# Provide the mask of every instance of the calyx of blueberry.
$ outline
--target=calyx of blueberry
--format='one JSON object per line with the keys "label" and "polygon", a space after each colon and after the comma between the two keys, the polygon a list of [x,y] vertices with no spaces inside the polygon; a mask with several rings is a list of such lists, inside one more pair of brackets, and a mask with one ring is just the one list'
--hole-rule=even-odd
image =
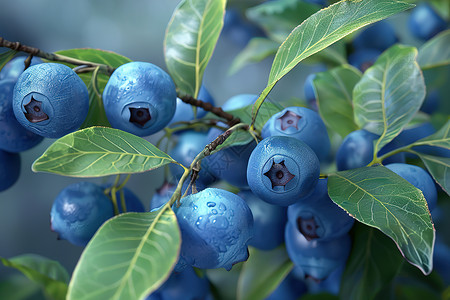
{"label": "calyx of blueberry", "polygon": [[289,171],[285,164],[284,160],[279,163],[275,163],[275,161],[273,161],[273,163],[271,167],[264,175],[268,177],[271,182],[272,186],[272,190],[275,186],[285,186],[296,176],[289,172]]}
{"label": "calyx of blueberry", "polygon": [[321,238],[317,235],[316,228],[317,230],[318,226],[315,221],[312,217],[308,219],[300,217],[298,217],[297,220],[297,225],[298,229],[301,233],[306,239],[306,240],[310,241],[317,238]]}
{"label": "calyx of blueberry", "polygon": [[151,115],[148,108],[141,108],[129,107],[130,113],[130,117],[129,121],[134,124],[140,127],[144,127],[147,122],[151,120]]}
{"label": "calyx of blueberry", "polygon": [[293,127],[298,130],[298,123],[301,118],[302,117],[298,115],[293,112],[288,110],[284,115],[278,118],[279,121],[280,119],[281,125],[281,130],[283,130],[283,131],[290,127]]}
{"label": "calyx of blueberry", "polygon": [[43,111],[42,106],[42,102],[37,100],[32,96],[29,103],[25,104],[24,107],[26,111],[24,114],[27,120],[32,123],[36,123],[44,121],[49,119],[48,115]]}

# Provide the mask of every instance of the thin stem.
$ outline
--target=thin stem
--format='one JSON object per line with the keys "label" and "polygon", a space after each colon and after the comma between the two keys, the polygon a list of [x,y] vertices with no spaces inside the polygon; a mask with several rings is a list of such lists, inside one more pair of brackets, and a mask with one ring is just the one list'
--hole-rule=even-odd
{"label": "thin stem", "polygon": [[402,152],[406,152],[411,149],[412,145],[411,143],[410,145],[404,146],[391,151],[379,157],[374,158],[374,160],[367,166],[371,166],[378,163],[382,163],[382,161],[389,157]]}
{"label": "thin stem", "polygon": [[87,68],[91,68],[99,67],[102,72],[106,74],[111,75],[115,69],[108,65],[91,62],[73,58],[58,54],[45,52],[37,48],[21,44],[20,42],[12,42],[7,40],[0,36],[0,47],[4,47],[23,52],[28,53],[33,56],[39,57],[47,60],[54,61],[63,62],[75,65],[82,66],[84,65]]}
{"label": "thin stem", "polygon": [[122,209],[123,213],[126,213],[127,211],[126,204],[125,200],[124,191],[122,188],[120,191],[120,197]]}

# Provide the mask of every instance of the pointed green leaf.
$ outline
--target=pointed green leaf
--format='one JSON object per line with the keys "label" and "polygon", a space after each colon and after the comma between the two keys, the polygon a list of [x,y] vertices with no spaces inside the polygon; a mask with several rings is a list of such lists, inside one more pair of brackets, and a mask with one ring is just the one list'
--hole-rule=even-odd
{"label": "pointed green leaf", "polygon": [[250,133],[248,131],[244,130],[237,130],[232,133],[225,141],[225,142],[218,146],[212,153],[212,154],[224,148],[226,148],[232,146],[236,146],[245,145],[249,143],[254,139]]}
{"label": "pointed green leaf", "polygon": [[[60,55],[91,62],[104,64],[116,68],[126,63],[131,62],[130,59],[114,52],[97,49],[83,48],[78,49],[73,49],[58,51],[54,53]],[[102,93],[106,84],[109,79],[109,77],[104,74],[98,74],[98,91]],[[78,74],[85,83],[87,87],[91,81],[92,77],[92,72]],[[67,64],[69,66],[73,68],[73,65]]]}
{"label": "pointed green leaf", "polygon": [[165,57],[166,64],[170,74],[176,85],[181,91],[196,98],[198,94],[202,81],[204,71],[211,57],[221,31],[223,24],[223,18],[225,11],[226,0],[182,0],[175,10],[168,25],[164,43]]}
{"label": "pointed green leaf", "polygon": [[32,168],[34,172],[46,172],[75,177],[96,177],[117,174],[128,174],[148,171],[162,166],[169,163],[176,163],[171,157],[157,148],[149,142],[144,139],[123,131],[117,129],[101,127],[91,127],[71,133],[57,140],[33,163]]}
{"label": "pointed green leaf", "polygon": [[377,293],[391,282],[402,266],[403,260],[399,254],[395,245],[388,237],[378,230],[366,226],[356,222],[354,229],[354,234],[352,250],[345,269],[341,282],[341,287],[339,293],[341,299],[354,300],[364,299],[369,300],[374,298]]}
{"label": "pointed green leaf", "polygon": [[5,52],[0,54],[0,72],[3,69],[4,65],[8,62],[14,57],[17,52],[18,51],[13,50],[9,50]]}
{"label": "pointed green leaf", "polygon": [[450,149],[450,119],[440,130],[433,134],[429,136],[419,140],[411,144],[415,146],[420,145],[427,145],[440,147],[448,149]]}
{"label": "pointed green leaf", "polygon": [[277,0],[279,1],[266,2],[246,10],[246,16],[252,21],[260,26],[267,34],[271,39],[279,43],[283,42],[294,28],[313,14],[320,10],[320,6],[318,5],[296,0]]}
{"label": "pointed green leaf", "polygon": [[98,126],[111,127],[106,115],[103,104],[102,97],[98,89],[97,83],[98,79],[98,68],[93,72],[91,80],[88,85],[89,101],[90,102],[88,114],[82,125],[81,124],[80,129],[82,129],[94,126]]}
{"label": "pointed green leaf", "polygon": [[343,0],[314,14],[293,30],[277,51],[270,73],[267,86],[263,91],[254,105],[253,114],[253,119],[255,119],[259,109],[264,100],[279,80],[292,70],[296,65],[304,59],[322,50],[351,33],[362,27],[383,19],[395,14],[413,7],[413,5],[401,1],[391,0]]}
{"label": "pointed green leaf", "polygon": [[237,299],[240,300],[250,299],[254,300],[265,299],[271,294],[290,272],[294,266],[287,254],[284,245],[270,251],[262,251],[249,246],[249,259],[243,266],[238,282]]}
{"label": "pointed green leaf", "polygon": [[328,66],[337,67],[344,64],[347,64],[347,55],[345,43],[339,41],[320,51],[316,53],[302,61],[302,63],[309,64],[313,64],[322,63]]}
{"label": "pointed green leaf", "polygon": [[450,29],[445,31],[444,31],[434,37],[430,40],[425,43],[419,50],[419,54],[417,60],[419,64],[422,69],[429,69],[437,67],[444,66],[450,64]]}
{"label": "pointed green leaf", "polygon": [[317,73],[313,81],[313,83],[317,97],[319,112],[326,125],[331,128],[343,137],[347,136],[351,132],[357,130],[358,128],[354,121],[353,115],[352,92],[354,87],[361,78],[362,75],[360,71],[349,65],[344,65],[325,72]]}
{"label": "pointed green leaf", "polygon": [[413,47],[408,47],[400,45],[395,45],[380,55],[380,56],[372,67],[366,70],[361,80],[355,87],[353,93],[353,97],[355,121],[359,127],[381,136],[374,147],[374,153],[375,153],[399,134],[402,129],[411,121],[420,108],[425,96],[425,85],[421,70],[416,62],[417,50]]}
{"label": "pointed green leaf", "polygon": [[413,151],[411,152],[419,156],[422,161],[423,161],[429,172],[435,180],[442,188],[446,193],[450,195],[450,158],[446,157],[441,157],[429,155]]}
{"label": "pointed green leaf", "polygon": [[237,71],[250,64],[259,62],[270,56],[275,54],[279,46],[279,43],[266,38],[257,37],[250,40],[246,47],[235,57],[229,70],[229,76],[237,72]]}
{"label": "pointed green leaf", "polygon": [[145,299],[146,295],[155,290],[167,279],[178,258],[181,240],[180,233],[175,215],[168,206],[158,211],[145,213],[127,213],[119,215],[107,221],[96,233],[83,252],[74,271],[69,287],[67,300],[108,299],[112,300],[125,299]]}
{"label": "pointed green leaf", "polygon": [[421,191],[401,177],[383,166],[372,166],[334,173],[328,177],[328,191],[331,199],[360,222],[380,230],[394,240],[402,254],[410,263],[416,266],[425,274],[429,274],[432,269],[432,258],[435,232],[426,201]]}
{"label": "pointed green leaf", "polygon": [[9,259],[1,258],[0,259],[5,266],[17,269],[30,279],[42,286],[46,294],[50,296],[52,299],[59,300],[65,299],[67,291],[67,284],[69,276],[66,270],[57,262],[35,254],[26,254]]}

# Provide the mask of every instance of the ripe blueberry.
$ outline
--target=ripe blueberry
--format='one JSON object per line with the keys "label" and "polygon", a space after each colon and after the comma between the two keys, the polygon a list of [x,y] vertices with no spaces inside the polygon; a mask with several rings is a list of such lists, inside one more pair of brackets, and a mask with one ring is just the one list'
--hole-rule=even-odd
{"label": "ripe blueberry", "polygon": [[429,4],[425,3],[420,3],[412,10],[409,16],[408,21],[408,27],[413,36],[423,40],[427,40],[431,38],[440,32],[446,29],[447,25],[445,20],[440,17],[437,13]]}
{"label": "ripe blueberry", "polygon": [[1,150],[0,151],[0,192],[1,192],[11,187],[18,179],[20,174],[21,162],[20,153],[13,153]]}
{"label": "ripe blueberry", "polygon": [[39,135],[50,138],[59,138],[69,133],[74,131],[80,127],[87,115],[89,107],[89,98],[86,85],[74,71],[65,65],[54,63],[44,63],[31,66],[20,75],[14,89],[13,105],[14,113],[19,123],[27,129]]}
{"label": "ripe blueberry", "polygon": [[175,113],[176,105],[176,94],[175,85],[172,79],[165,71],[151,63],[143,62],[131,62],[118,67],[111,76],[103,92],[103,101],[107,118],[112,126],[139,136],[147,136],[157,132],[165,127],[170,121]]}
{"label": "ripe blueberry", "polygon": [[305,143],[295,138],[283,136],[273,136],[264,139],[260,142],[252,153],[248,162],[247,175],[248,183],[253,193],[268,203],[284,206],[291,205],[314,190],[318,180],[320,171],[318,159],[313,150]]}
{"label": "ripe blueberry", "polygon": [[[0,73],[0,80],[10,80],[17,81],[18,78],[25,68],[25,60],[28,58],[25,56],[19,56],[14,58],[7,63],[5,65],[1,70]],[[43,63],[41,59],[37,57],[32,57],[30,66],[32,66],[38,64]]]}
{"label": "ripe blueberry", "polygon": [[[123,191],[126,208],[126,212],[145,212],[145,210],[144,206],[138,197],[129,189],[125,187],[124,186]],[[124,211],[122,206],[121,197],[121,191],[116,191],[116,196],[119,212],[119,213],[123,213]],[[110,185],[105,184],[101,186],[104,189],[109,188],[112,186]]]}
{"label": "ripe blueberry", "polygon": [[364,72],[373,65],[379,56],[382,52],[378,50],[374,49],[358,49],[349,55],[348,58],[349,64],[350,64],[361,71],[362,72]]}
{"label": "ripe blueberry", "polygon": [[359,33],[355,38],[352,43],[354,48],[359,50],[362,49],[375,49],[381,52],[387,49],[398,41],[394,28],[387,21],[383,20],[384,21],[379,21],[369,26]]}
{"label": "ripe blueberry", "polygon": [[57,196],[54,201],[51,211],[51,226],[52,230],[58,233],[60,239],[64,239],[75,245],[84,246],[88,243],[100,226],[114,215],[112,202],[104,193],[102,187],[90,182],[79,182],[70,185],[63,189]]}

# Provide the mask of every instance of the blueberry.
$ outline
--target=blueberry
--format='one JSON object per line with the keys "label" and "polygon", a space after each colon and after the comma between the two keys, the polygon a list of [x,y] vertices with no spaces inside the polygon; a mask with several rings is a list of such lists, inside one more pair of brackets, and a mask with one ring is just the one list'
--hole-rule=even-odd
{"label": "blueberry", "polygon": [[381,52],[387,49],[391,46],[398,42],[397,36],[393,27],[388,21],[383,20],[375,23],[369,26],[359,33],[355,38],[352,43],[354,48],[358,50],[365,49],[372,49],[377,50]]}
{"label": "blueberry", "polygon": [[305,98],[308,104],[312,109],[316,111],[318,110],[317,101],[314,89],[313,81],[317,75],[314,73],[307,76],[304,85],[304,92]]}
{"label": "blueberry", "polygon": [[11,152],[21,152],[29,149],[40,143],[43,139],[43,137],[32,132],[26,129],[18,122],[14,114],[12,100],[13,102],[13,92],[15,84],[15,81],[11,80],[1,80],[0,83],[0,149]]}
{"label": "blueberry", "polygon": [[264,36],[264,32],[260,28],[246,20],[242,18],[238,11],[234,9],[227,9],[224,20],[224,26],[222,32],[222,36],[227,38],[233,43],[240,47],[244,47],[252,38],[256,37],[260,37]]}
{"label": "blueberry", "polygon": [[[24,70],[25,68],[25,60],[28,58],[25,56],[19,56],[14,58],[7,63],[5,65],[1,70],[0,73],[0,80],[10,80],[17,81],[17,80]],[[30,66],[43,63],[41,59],[37,57],[33,57]]]}
{"label": "blueberry", "polygon": [[313,191],[318,181],[320,171],[318,158],[309,146],[303,142],[295,138],[282,136],[273,136],[264,139],[260,142],[252,153],[248,162],[247,175],[248,183],[253,193],[268,203],[284,206],[292,204]]}
{"label": "blueberry", "polygon": [[225,111],[231,111],[246,107],[246,106],[253,105],[256,100],[257,100],[258,96],[259,95],[251,94],[239,94],[230,98],[223,104],[221,108]]}
{"label": "blueberry", "polygon": [[[338,149],[336,156],[337,167],[338,171],[353,169],[363,167],[370,163],[373,158],[374,141],[379,138],[379,136],[365,130],[356,130],[347,135],[342,142]],[[395,139],[386,145],[378,152],[378,156],[385,154],[401,146],[401,144]],[[405,162],[405,157],[404,153],[399,153],[388,158],[383,161],[384,164],[399,162]]]}
{"label": "blueberry", "polygon": [[[150,210],[152,211],[157,210],[167,203],[170,199],[175,191],[177,184],[170,182],[164,182],[156,191],[153,196],[150,202]],[[196,188],[198,192],[206,188],[201,182],[196,181]],[[181,193],[183,194],[186,190],[189,184],[189,180],[186,180],[183,184]],[[191,186],[187,194],[189,196],[192,192]]]}
{"label": "blueberry", "polygon": [[21,162],[21,158],[19,153],[13,153],[1,150],[0,151],[0,192],[1,192],[9,188],[16,183],[18,179],[20,174]]}
{"label": "blueberry", "polygon": [[284,242],[284,229],[287,221],[286,208],[279,206],[270,204],[260,199],[249,190],[242,190],[237,195],[244,199],[252,212],[254,223],[254,237],[250,240],[249,245],[261,250],[270,250],[275,248]]}
{"label": "blueberry", "polygon": [[432,211],[436,207],[437,203],[437,193],[434,181],[427,171],[418,166],[402,163],[394,163],[390,164],[387,164],[386,167],[400,176],[417,188],[421,190],[428,204],[429,210]]}
{"label": "blueberry", "polygon": [[[129,189],[125,187],[124,186],[123,191],[126,207],[126,212],[145,212],[145,210],[144,206],[138,197]],[[120,191],[116,191],[116,196],[119,212],[119,213],[123,213],[124,211],[122,207],[121,197],[121,193]],[[105,184],[100,186],[104,189],[112,187],[110,186],[112,185]]]}
{"label": "blueberry", "polygon": [[131,62],[118,67],[111,76],[103,92],[103,101],[107,118],[112,126],[139,136],[147,136],[155,133],[167,126],[174,115],[176,107],[176,94],[175,85],[172,79],[165,71],[151,63],[143,62]]}
{"label": "blueberry", "polygon": [[286,226],[285,235],[286,247],[288,254],[294,265],[299,267],[304,271],[306,275],[317,280],[321,280],[326,278],[334,271],[345,264],[351,249],[351,240],[349,235],[347,234],[335,239],[324,241],[314,240],[309,242],[294,225],[288,222]]}
{"label": "blueberry", "polygon": [[361,71],[362,72],[364,72],[373,65],[381,53],[381,51],[374,49],[358,49],[349,55],[348,58],[349,64],[350,64]]}
{"label": "blueberry", "polygon": [[[207,133],[194,131],[192,130],[188,130],[183,132],[179,134],[176,146],[170,150],[169,155],[177,161],[187,167],[189,167],[192,162],[195,158],[204,148],[207,143]],[[209,171],[208,166],[206,162],[202,160],[201,165],[201,169],[198,176],[197,182],[200,182],[204,185],[208,185],[212,183],[216,180],[213,174]],[[179,165],[174,164],[170,164],[169,167],[172,175],[178,179],[180,179],[184,171]]]}
{"label": "blueberry", "polygon": [[412,35],[418,38],[423,40],[427,40],[431,38],[440,32],[447,28],[447,24],[445,20],[440,17],[437,13],[429,4],[425,3],[420,3],[412,10],[409,16],[408,21],[408,27]]}
{"label": "blueberry", "polygon": [[77,74],[71,69],[63,64],[51,63],[44,63],[31,66],[20,75],[14,89],[13,104],[14,113],[19,123],[27,129],[39,135],[50,138],[59,138],[78,129],[81,125],[86,117],[89,109],[89,97],[87,87]]}
{"label": "blueberry", "polygon": [[264,138],[272,136],[286,136],[298,139],[307,144],[315,153],[321,162],[326,160],[330,150],[330,142],[325,124],[320,117],[318,113],[310,109],[303,107],[288,107],[272,116],[263,127],[261,133],[262,137]]}
{"label": "blueberry", "polygon": [[54,201],[51,211],[51,227],[53,231],[57,232],[60,239],[64,239],[75,245],[84,246],[88,243],[100,226],[106,221],[114,216],[112,201],[103,193],[103,189],[99,186],[90,182],[79,182],[70,185],[63,189],[57,196]]}
{"label": "blueberry", "polygon": [[428,91],[420,109],[421,111],[431,115],[437,111],[439,107],[439,98],[440,98],[439,94],[439,90],[434,90]]}
{"label": "blueberry", "polygon": [[224,268],[228,270],[236,263],[247,260],[248,256],[247,244],[253,235],[253,219],[252,214],[248,206],[243,199],[236,195],[223,189],[212,188],[208,188],[200,192],[188,196],[181,199],[181,206],[174,209],[180,228],[182,236],[181,257],[190,265],[200,268],[210,269],[219,268]]}
{"label": "blueberry", "polygon": [[350,216],[330,199],[328,195],[327,184],[327,179],[320,179],[313,192],[288,207],[288,219],[292,226],[296,226],[299,231],[308,241],[315,240],[328,240],[337,238],[348,233],[354,223],[354,219]]}
{"label": "blueberry", "polygon": [[298,279],[291,273],[290,272],[282,282],[279,285],[265,300],[296,300],[308,292],[307,287],[304,282]]}

